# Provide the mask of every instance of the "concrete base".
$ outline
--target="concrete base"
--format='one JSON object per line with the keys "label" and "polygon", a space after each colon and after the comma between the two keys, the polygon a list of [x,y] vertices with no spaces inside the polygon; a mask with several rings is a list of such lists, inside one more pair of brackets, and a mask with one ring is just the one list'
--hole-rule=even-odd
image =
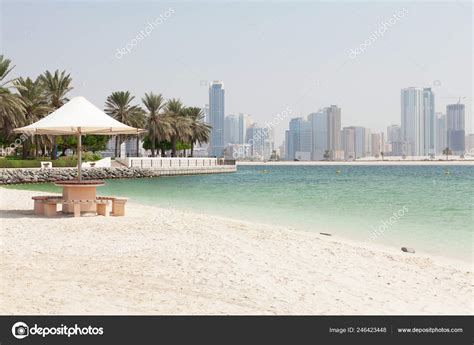
{"label": "concrete base", "polygon": [[[63,200],[96,200],[96,185],[62,185],[63,189]],[[96,213],[96,205],[92,204],[83,204],[79,207],[81,212],[89,212]],[[74,204],[63,204],[62,209],[63,213],[74,213]]]}

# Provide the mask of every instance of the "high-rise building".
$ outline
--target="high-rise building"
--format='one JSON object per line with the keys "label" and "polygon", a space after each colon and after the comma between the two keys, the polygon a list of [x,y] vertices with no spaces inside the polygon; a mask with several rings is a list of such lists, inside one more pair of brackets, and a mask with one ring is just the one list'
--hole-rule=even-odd
{"label": "high-rise building", "polygon": [[401,140],[401,129],[399,125],[391,125],[387,127],[387,142],[389,143],[396,142]]}
{"label": "high-rise building", "polygon": [[464,154],[465,148],[465,108],[464,104],[455,104],[447,105],[446,125],[447,131],[447,143],[449,148],[453,154],[459,155]]}
{"label": "high-rise building", "polygon": [[385,147],[384,133],[372,133],[371,136],[371,155],[375,157],[377,157],[384,153]]}
{"label": "high-rise building", "polygon": [[423,91],[424,113],[424,127],[425,125],[424,134],[424,155],[434,155],[435,153],[435,98],[434,94],[430,88],[424,88]]}
{"label": "high-rise building", "polygon": [[224,141],[226,145],[229,144],[236,144],[240,143],[239,140],[239,119],[237,116],[233,115],[229,115],[225,117],[224,124]]}
{"label": "high-rise building", "polygon": [[274,146],[273,131],[266,127],[260,127],[256,124],[252,124],[247,130],[246,136],[247,138],[247,144],[250,144],[250,156],[259,159],[269,159],[272,153],[275,148]]}
{"label": "high-rise building", "polygon": [[219,81],[213,81],[209,88],[209,123],[212,127],[210,136],[209,151],[210,156],[222,156],[224,149],[224,97],[225,93],[224,88],[224,84]]}
{"label": "high-rise building", "polygon": [[209,115],[209,104],[205,104],[205,105],[202,109],[205,116],[205,122],[208,123],[210,122]]}
{"label": "high-rise building", "polygon": [[410,155],[422,156],[434,153],[435,147],[434,143],[435,133],[434,129],[435,127],[434,123],[435,119],[434,114],[434,94],[430,88],[409,87],[401,90],[401,141],[405,141],[410,143]]}
{"label": "high-rise building", "polygon": [[471,133],[471,134],[466,135],[465,142],[465,149],[466,153],[470,155],[472,157],[474,157],[474,134]]}
{"label": "high-rise building", "polygon": [[344,127],[342,137],[344,153],[344,159],[347,160],[353,160],[356,158],[355,147],[355,129],[352,127]]}
{"label": "high-rise building", "polygon": [[279,146],[280,158],[281,159],[286,159],[286,143],[284,140],[283,143]]}
{"label": "high-rise building", "polygon": [[325,153],[328,149],[328,124],[327,113],[324,109],[316,113],[312,113],[308,116],[308,120],[311,124],[312,136],[312,147],[311,151],[313,160],[323,160]]}
{"label": "high-rise building", "polygon": [[287,146],[285,151],[287,160],[291,160],[298,159],[298,156],[305,156],[309,155],[309,159],[311,159],[312,139],[312,132],[311,123],[307,121],[302,118],[294,118],[290,120],[289,127],[285,134],[285,141]]}
{"label": "high-rise building", "polygon": [[435,122],[435,154],[436,154],[440,155],[447,146],[447,140],[446,119],[446,115],[445,115],[441,113],[436,113]]}
{"label": "high-rise building", "polygon": [[401,127],[398,125],[391,125],[387,127],[387,143],[386,147],[385,152],[388,155],[397,156],[402,154],[401,152],[397,151],[397,147],[399,149],[404,145],[401,145]]}
{"label": "high-rise building", "polygon": [[352,129],[354,132],[354,159],[364,158],[365,157],[370,156],[372,150],[371,143],[371,134],[370,129],[364,127],[356,126],[352,126],[350,127],[344,127],[347,129]]}
{"label": "high-rise building", "polygon": [[312,160],[322,160],[327,158],[326,153],[329,154],[329,159],[344,159],[344,153],[342,148],[341,129],[341,109],[334,104],[315,113],[308,114],[308,121],[311,126],[312,135],[311,146]]}
{"label": "high-rise building", "polygon": [[343,159],[344,154],[341,148],[341,109],[335,105],[331,105],[330,107],[326,108],[328,119],[328,148],[329,154],[331,159]]}
{"label": "high-rise building", "polygon": [[239,116],[239,144],[243,144],[247,142],[246,137],[246,133],[251,124],[251,119],[250,115],[242,113],[240,113]]}

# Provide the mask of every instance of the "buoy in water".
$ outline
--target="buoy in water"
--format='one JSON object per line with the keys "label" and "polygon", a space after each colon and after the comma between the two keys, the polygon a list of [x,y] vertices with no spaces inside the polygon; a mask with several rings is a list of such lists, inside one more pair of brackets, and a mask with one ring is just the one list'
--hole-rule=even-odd
{"label": "buoy in water", "polygon": [[336,170],[336,174],[340,174],[341,171],[338,169]]}

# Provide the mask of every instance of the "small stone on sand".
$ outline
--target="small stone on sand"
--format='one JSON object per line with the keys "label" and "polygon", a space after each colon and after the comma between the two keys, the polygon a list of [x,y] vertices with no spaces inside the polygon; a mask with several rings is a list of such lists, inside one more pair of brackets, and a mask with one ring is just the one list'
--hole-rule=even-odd
{"label": "small stone on sand", "polygon": [[411,253],[415,253],[415,249],[413,248],[403,247],[400,249],[404,252]]}

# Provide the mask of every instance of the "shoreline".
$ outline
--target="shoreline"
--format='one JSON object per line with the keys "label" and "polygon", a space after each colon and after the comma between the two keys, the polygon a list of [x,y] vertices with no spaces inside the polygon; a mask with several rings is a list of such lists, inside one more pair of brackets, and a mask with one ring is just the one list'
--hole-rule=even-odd
{"label": "shoreline", "polygon": [[458,160],[440,161],[391,161],[385,160],[383,161],[261,161],[257,162],[245,161],[236,161],[236,166],[264,166],[262,165],[271,166],[446,166],[474,166],[474,160],[468,160],[462,161]]}
{"label": "shoreline", "polygon": [[[158,210],[182,213],[195,217],[202,216],[220,220],[226,222],[235,222],[245,224],[249,226],[271,227],[275,227],[282,230],[298,233],[312,234],[328,241],[336,243],[359,247],[368,250],[374,249],[389,254],[400,254],[409,257],[415,255],[410,253],[405,253],[401,251],[401,247],[393,245],[371,242],[370,243],[350,237],[337,235],[331,232],[330,236],[322,235],[320,229],[315,231],[287,226],[279,226],[274,224],[223,216],[215,215],[203,212],[196,212],[192,210],[158,206],[146,203],[134,202],[133,201],[126,204],[136,207],[143,207],[152,208]],[[445,255],[435,254],[414,248],[416,251],[415,256],[436,261],[440,264],[448,266],[461,266],[463,270],[468,270],[472,269],[474,264],[467,258],[463,259]],[[40,195],[46,195],[57,194],[53,192],[36,191],[25,189],[16,189],[14,185],[0,186],[0,191],[5,189],[28,192]],[[128,197],[125,195],[118,195],[121,197]],[[24,183],[18,185],[28,185]],[[45,184],[50,182],[41,182]]]}
{"label": "shoreline", "polygon": [[451,259],[419,253],[409,254],[372,244],[368,246],[336,236],[329,237],[310,232],[132,203],[127,204],[128,215],[124,217],[45,218],[33,216],[31,196],[50,193],[0,188],[2,221],[1,274],[6,278],[0,285],[0,314],[209,314],[345,314],[472,314],[472,266]]}

